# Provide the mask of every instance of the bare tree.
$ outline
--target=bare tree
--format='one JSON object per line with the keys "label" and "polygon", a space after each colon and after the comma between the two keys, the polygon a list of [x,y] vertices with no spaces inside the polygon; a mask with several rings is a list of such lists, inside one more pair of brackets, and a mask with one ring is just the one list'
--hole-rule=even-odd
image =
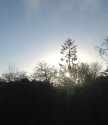
{"label": "bare tree", "polygon": [[107,63],[108,65],[108,58],[107,60],[108,56],[108,38],[107,36],[105,40],[104,38],[104,40],[101,44],[100,46],[96,46],[97,51],[98,49],[99,54]]}
{"label": "bare tree", "polygon": [[9,64],[8,67],[7,71],[5,72],[7,73],[3,73],[2,76],[3,79],[8,82],[15,81],[16,76],[18,72],[18,70],[15,65],[11,64]]}
{"label": "bare tree", "polygon": [[100,74],[102,68],[101,64],[100,66],[97,62],[95,62],[90,64],[86,63],[80,63],[78,66],[77,74],[78,78],[77,76],[77,82],[79,85],[83,85],[88,83],[96,79]]}
{"label": "bare tree", "polygon": [[28,78],[26,72],[22,71],[19,71],[17,67],[16,69],[16,66],[12,64],[9,64],[7,70],[8,71],[4,71],[6,72],[2,74],[2,79],[3,79],[8,82],[14,81],[18,81],[25,78]]}
{"label": "bare tree", "polygon": [[28,79],[27,73],[24,71],[20,71],[18,72],[17,72],[15,77],[15,81],[19,81],[23,79]]}
{"label": "bare tree", "polygon": [[32,75],[34,79],[41,81],[47,81],[51,83],[54,83],[56,78],[57,72],[56,68],[53,66],[51,66],[45,62],[41,62],[35,67],[34,71],[33,75]]}

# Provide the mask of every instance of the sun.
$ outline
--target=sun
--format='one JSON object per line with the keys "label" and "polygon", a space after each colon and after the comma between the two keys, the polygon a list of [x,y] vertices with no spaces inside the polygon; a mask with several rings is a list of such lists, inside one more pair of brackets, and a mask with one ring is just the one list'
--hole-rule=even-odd
{"label": "sun", "polygon": [[70,76],[69,72],[66,72],[65,75],[66,77],[70,77]]}

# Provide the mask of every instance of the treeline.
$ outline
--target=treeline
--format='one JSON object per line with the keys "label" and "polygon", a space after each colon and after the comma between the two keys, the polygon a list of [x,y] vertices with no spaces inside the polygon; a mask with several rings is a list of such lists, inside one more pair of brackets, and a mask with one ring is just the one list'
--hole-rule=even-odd
{"label": "treeline", "polygon": [[[62,56],[61,57],[61,61],[59,64],[60,68],[58,69],[52,66],[51,66],[44,62],[39,63],[35,68],[33,73],[28,76],[27,72],[17,70],[14,65],[9,65],[7,72],[3,73],[0,79],[0,124],[30,125],[60,125],[94,125],[98,124],[107,125],[108,123],[108,68],[102,71],[101,66],[97,63],[77,63],[77,45],[75,45],[75,41],[69,38],[63,44],[60,52]],[[103,49],[98,47],[100,53],[103,54]]]}
{"label": "treeline", "polygon": [[[75,39],[73,42],[73,40],[69,38],[62,44],[61,45],[61,49],[60,51],[61,55],[59,64],[59,68],[52,66],[45,62],[41,62],[37,64],[32,73],[28,75],[28,73],[23,71],[19,71],[15,66],[15,65],[10,64],[7,68],[7,69],[8,70],[1,74],[0,81],[3,82],[3,81],[6,82],[21,81],[19,80],[26,79],[33,80],[33,79],[37,81],[43,81],[52,83],[56,86],[60,85],[63,86],[70,86],[70,87],[74,85],[80,86],[84,86],[90,82],[96,81],[95,80],[96,78],[100,76],[108,76],[108,68],[107,66],[106,70],[102,70],[102,66],[97,62],[88,63],[86,62],[78,62],[77,49],[78,45],[75,44]],[[101,52],[100,55],[104,55],[106,51],[99,47],[97,47],[98,51]],[[108,39],[104,41],[107,43],[108,43]]]}
{"label": "treeline", "polygon": [[94,125],[98,124],[107,125],[108,123],[108,78],[106,77],[99,77],[93,82],[82,87],[74,86],[68,92],[66,87],[58,88],[60,87],[55,87],[50,83],[46,82],[29,81],[28,79],[24,79],[20,81],[10,82],[1,82],[0,85],[0,123],[1,125],[5,124],[18,125],[38,125],[40,124],[53,125]]}

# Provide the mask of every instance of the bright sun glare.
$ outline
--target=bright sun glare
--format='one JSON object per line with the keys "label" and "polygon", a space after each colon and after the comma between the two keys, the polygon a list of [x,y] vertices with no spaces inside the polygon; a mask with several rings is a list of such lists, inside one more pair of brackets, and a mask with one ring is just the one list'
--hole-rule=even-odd
{"label": "bright sun glare", "polygon": [[70,75],[67,71],[65,74],[66,77],[70,77]]}
{"label": "bright sun glare", "polygon": [[[47,58],[43,59],[46,60],[44,61],[51,65],[55,66],[55,67],[59,68],[60,58],[62,56],[57,53],[53,53],[49,55],[48,54]],[[76,61],[81,62],[88,62],[90,60],[89,57],[86,56],[86,54],[80,53],[78,53],[77,56],[78,56],[78,60]],[[66,73],[66,76],[69,77],[69,75],[70,74]]]}

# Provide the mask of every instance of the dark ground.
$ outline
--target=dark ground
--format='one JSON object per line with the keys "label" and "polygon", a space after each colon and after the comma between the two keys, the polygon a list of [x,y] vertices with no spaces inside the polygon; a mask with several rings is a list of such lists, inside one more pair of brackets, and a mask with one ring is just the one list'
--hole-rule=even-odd
{"label": "dark ground", "polygon": [[94,125],[99,124],[104,125],[108,125],[108,80],[106,79],[98,79],[97,81],[88,85],[84,87],[74,87],[73,92],[74,90],[73,94],[68,97],[67,96],[66,90],[63,88],[55,88],[49,83],[24,80],[18,82],[4,83],[0,83],[0,125],[6,124],[17,125],[70,125]]}

